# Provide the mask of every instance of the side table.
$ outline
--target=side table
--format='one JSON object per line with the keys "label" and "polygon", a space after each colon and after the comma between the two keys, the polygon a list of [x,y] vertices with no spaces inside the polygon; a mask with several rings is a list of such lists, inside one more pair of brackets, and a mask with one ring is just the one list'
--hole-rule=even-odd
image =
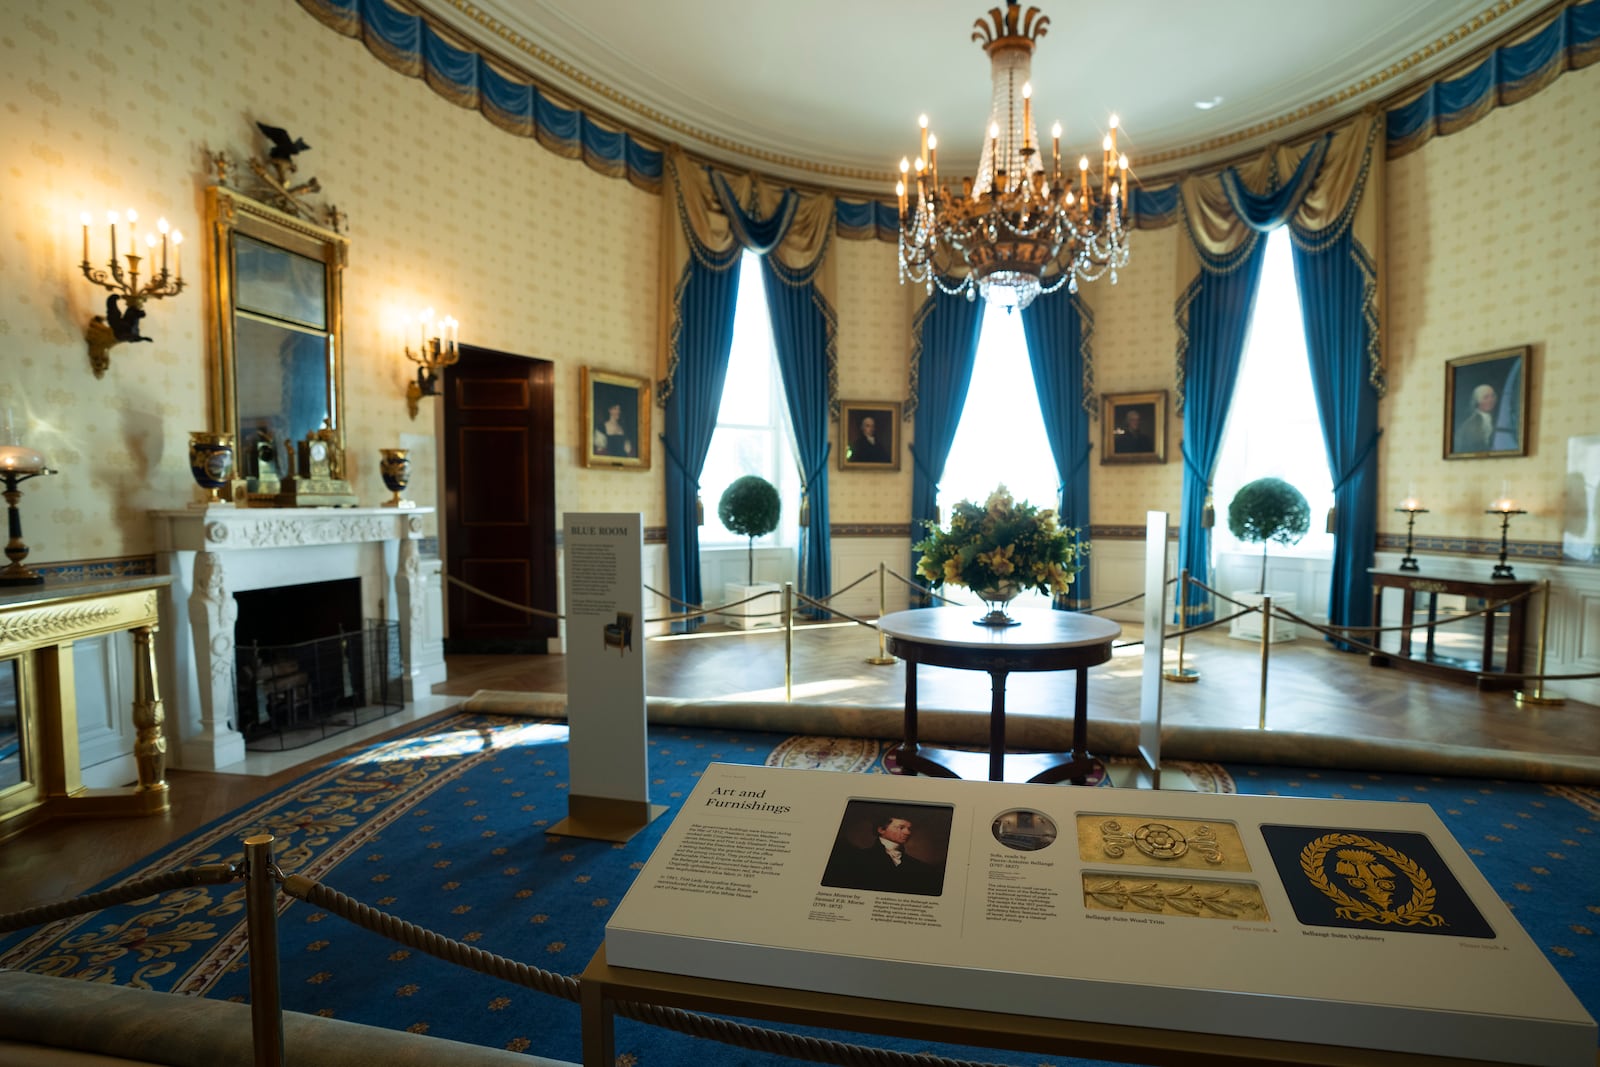
{"label": "side table", "polygon": [[1112,642],[1121,632],[1121,626],[1110,620],[1074,612],[1042,611],[1017,613],[1020,625],[1000,628],[974,624],[974,609],[928,608],[888,613],[878,621],[888,652],[906,662],[904,738],[890,753],[904,773],[922,773],[943,777],[962,777],[953,766],[971,755],[918,747],[917,664],[989,672],[992,692],[987,773],[989,781],[1005,781],[1005,690],[1008,673],[1071,670],[1077,673],[1073,709],[1073,743],[1070,758],[1017,756],[1012,758],[1034,772],[1026,780],[1043,784],[1068,780],[1082,785],[1097,763],[1086,749],[1087,668],[1110,660]]}

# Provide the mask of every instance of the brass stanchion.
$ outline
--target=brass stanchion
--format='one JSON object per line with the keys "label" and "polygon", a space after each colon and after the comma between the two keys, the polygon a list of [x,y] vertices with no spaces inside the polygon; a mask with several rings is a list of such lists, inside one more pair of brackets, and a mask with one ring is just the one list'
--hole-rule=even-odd
{"label": "brass stanchion", "polygon": [[278,944],[276,930],[276,887],[272,875],[272,833],[262,833],[245,838],[247,933],[249,956],[249,982],[255,1067],[283,1067],[285,1061],[280,992]]}
{"label": "brass stanchion", "polygon": [[[886,654],[885,637],[880,629],[878,635],[878,650],[877,655],[866,659],[867,663],[874,665],[891,665],[896,662],[895,658]],[[880,560],[879,569],[879,610],[878,617],[880,621],[886,612],[886,603],[885,582],[886,564]]]}
{"label": "brass stanchion", "polygon": [[1542,583],[1541,613],[1537,649],[1537,673],[1540,677],[1532,690],[1519,690],[1514,694],[1517,705],[1559,706],[1565,704],[1565,697],[1559,694],[1547,692],[1543,689],[1542,677],[1545,673],[1545,666],[1548,624],[1550,611],[1549,601],[1551,584],[1547,578]]}
{"label": "brass stanchion", "polygon": [[1267,726],[1267,707],[1269,652],[1272,633],[1272,601],[1270,595],[1264,595],[1260,604],[1262,626],[1261,635],[1261,671],[1259,717],[1258,729],[1265,730]]}
{"label": "brass stanchion", "polygon": [[785,633],[785,650],[784,665],[786,702],[792,702],[792,660],[794,631],[793,582],[784,582],[783,610]]}
{"label": "brass stanchion", "polygon": [[1180,593],[1179,598],[1180,612],[1179,627],[1180,631],[1177,644],[1177,664],[1175,668],[1164,671],[1163,676],[1166,680],[1179,683],[1191,683],[1199,681],[1199,672],[1184,667],[1185,639],[1183,632],[1188,626],[1189,588],[1189,572],[1186,567],[1180,573],[1179,583]]}

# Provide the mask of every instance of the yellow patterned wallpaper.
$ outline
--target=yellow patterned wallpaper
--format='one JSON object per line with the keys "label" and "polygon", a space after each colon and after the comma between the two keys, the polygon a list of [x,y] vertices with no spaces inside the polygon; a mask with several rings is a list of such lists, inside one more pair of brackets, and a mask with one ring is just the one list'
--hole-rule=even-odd
{"label": "yellow patterned wallpaper", "polygon": [[[364,504],[385,499],[376,471],[378,447],[411,446],[416,462],[412,496],[435,504],[434,404],[410,422],[402,394],[410,368],[397,351],[396,315],[426,304],[461,319],[463,342],[553,361],[556,370],[557,510],[642,510],[647,526],[665,524],[662,454],[648,473],[585,470],[576,464],[580,366],[650,376],[654,366],[658,199],[501,131],[376,62],[360,44],[327,31],[290,0],[146,1],[109,9],[99,0],[12,0],[0,42],[1,129],[11,149],[0,173],[0,209],[9,224],[0,243],[0,403],[62,474],[28,483],[21,508],[34,563],[147,553],[153,549],[146,512],[198,498],[184,457],[188,431],[208,427],[209,325],[199,273],[206,149],[255,150],[254,120],[282,125],[314,146],[301,160],[350,219],[351,259],[346,281],[347,429],[353,479]],[[1431,496],[1419,534],[1488,537],[1495,533],[1480,507],[1505,479],[1535,513],[1517,523],[1518,539],[1557,541],[1567,436],[1600,431],[1595,336],[1600,330],[1600,75],[1594,68],[1567,74],[1542,94],[1389,165],[1389,397],[1382,406],[1383,530],[1397,529],[1386,508],[1414,480]],[[131,208],[168,219],[192,237],[184,263],[190,290],[152,305],[144,327],[155,343],[115,347],[106,379],[92,378],[81,331],[104,297],[78,274],[80,212]],[[1096,315],[1097,392],[1173,389],[1173,229],[1135,234],[1134,260],[1115,288],[1099,281],[1085,290]],[[922,294],[897,282],[892,245],[836,241],[841,397],[904,399],[910,316]],[[1439,458],[1444,360],[1523,342],[1534,345],[1532,448],[1529,458],[1446,462]],[[1140,524],[1147,508],[1179,508],[1181,419],[1169,420],[1167,465],[1090,467],[1095,523]],[[903,523],[910,505],[910,454],[897,474],[832,473],[834,523]]]}
{"label": "yellow patterned wallpaper", "polygon": [[1165,465],[1101,465],[1101,421],[1092,421],[1093,447],[1090,462],[1090,510],[1095,525],[1144,525],[1146,511],[1166,510],[1174,527],[1178,520],[1182,485],[1179,449],[1183,422],[1175,413],[1175,351],[1177,335],[1172,312],[1178,227],[1133,233],[1130,262],[1113,287],[1107,277],[1082,288],[1094,316],[1095,386],[1098,395],[1165,390],[1168,394]]}
{"label": "yellow patterned wallpaper", "polygon": [[[1565,74],[1554,85],[1522,104],[1500,109],[1461,133],[1439,139],[1388,165],[1388,393],[1382,408],[1380,530],[1404,531],[1392,509],[1414,482],[1430,514],[1417,518],[1418,536],[1494,538],[1500,522],[1482,513],[1506,481],[1526,515],[1512,521],[1512,539],[1560,542],[1568,437],[1600,432],[1600,75],[1600,66]],[[1521,345],[1532,345],[1529,450],[1527,457],[1446,461],[1442,457],[1445,362],[1456,357]]]}
{"label": "yellow patterned wallpaper", "polygon": [[[836,257],[839,375],[839,397],[845,401],[906,401],[911,317],[926,295],[920,286],[898,284],[896,248],[886,242],[834,240],[829,254]],[[830,516],[832,524],[865,523],[905,523],[911,507],[911,460],[908,447],[912,423],[900,424],[901,471],[839,471],[838,423],[833,425],[833,452],[830,456]]]}
{"label": "yellow patterned wallpaper", "polygon": [[[5,350],[0,405],[61,475],[25,486],[21,512],[35,564],[151,552],[147,510],[182,506],[200,496],[185,463],[188,430],[208,428],[210,339],[201,258],[206,150],[259,151],[256,119],[284,127],[313,146],[300,162],[349,218],[350,264],[346,275],[347,441],[352,480],[364,505],[387,499],[376,470],[379,447],[410,446],[416,463],[411,494],[420,504],[435,504],[434,403],[411,422],[402,393],[411,369],[398,350],[397,314],[429,305],[462,321],[462,342],[553,361],[556,370],[558,510],[643,510],[646,524],[665,523],[660,458],[651,474],[586,470],[575,466],[580,365],[648,376],[654,367],[657,199],[491,126],[376,62],[358,42],[328,32],[290,0],[120,4],[114,10],[95,0],[14,0],[0,42],[0,128],[12,150],[0,175],[0,211],[9,222],[0,249],[0,340]],[[81,332],[106,295],[82,278],[80,213],[133,208],[146,224],[163,215],[186,234],[184,294],[152,303],[142,327],[154,343],[116,346],[105,379],[92,377]],[[93,259],[106,258],[104,225],[95,225]]]}

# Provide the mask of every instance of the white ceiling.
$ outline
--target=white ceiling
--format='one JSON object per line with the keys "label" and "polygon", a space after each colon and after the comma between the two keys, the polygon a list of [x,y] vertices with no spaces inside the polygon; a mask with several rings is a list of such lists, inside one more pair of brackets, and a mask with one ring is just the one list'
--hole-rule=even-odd
{"label": "white ceiling", "polygon": [[[811,183],[883,192],[901,156],[916,153],[918,114],[926,112],[940,138],[941,170],[948,175],[972,172],[987,120],[990,63],[972,36],[973,23],[1001,0],[746,0],[436,0],[428,5],[448,23],[484,42],[552,87],[632,128],[714,158]],[[1050,24],[1033,57],[1034,109],[1040,131],[1061,120],[1064,156],[1093,151],[1113,110],[1122,118],[1120,144],[1138,174],[1230,156],[1392,96],[1425,73],[1437,72],[1560,0],[1124,0],[1094,4],[1076,0],[1036,0]],[[1218,99],[1216,106],[1202,111],[1194,103]]]}

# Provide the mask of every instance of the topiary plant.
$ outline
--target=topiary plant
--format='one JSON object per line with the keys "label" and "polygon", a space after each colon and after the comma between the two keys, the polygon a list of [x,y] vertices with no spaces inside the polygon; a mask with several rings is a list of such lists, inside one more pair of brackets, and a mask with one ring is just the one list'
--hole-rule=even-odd
{"label": "topiary plant", "polygon": [[781,511],[781,502],[777,490],[771,483],[756,475],[746,475],[737,479],[728,486],[719,501],[718,515],[725,528],[748,537],[748,584],[753,585],[753,542],[756,537],[764,536],[776,528]]}
{"label": "topiary plant", "polygon": [[1258,594],[1265,594],[1267,544],[1274,541],[1284,545],[1294,545],[1308,532],[1310,520],[1309,504],[1301,492],[1281,479],[1270,477],[1255,480],[1242,487],[1228,506],[1228,527],[1233,536],[1242,541],[1263,544],[1263,555]]}

